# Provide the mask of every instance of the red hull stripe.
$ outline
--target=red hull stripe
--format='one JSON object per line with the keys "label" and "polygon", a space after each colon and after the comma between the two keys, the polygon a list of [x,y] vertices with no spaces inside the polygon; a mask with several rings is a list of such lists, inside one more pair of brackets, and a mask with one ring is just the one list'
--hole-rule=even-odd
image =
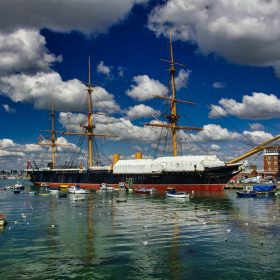
{"label": "red hull stripe", "polygon": [[[176,188],[177,191],[223,191],[225,186],[225,184],[159,184],[161,185],[153,184],[149,184],[145,185],[141,184],[133,184],[133,188],[139,188],[143,187],[150,188],[154,187],[155,188],[159,191],[163,191],[167,189],[168,188]],[[92,184],[83,183],[79,184],[82,188],[95,190],[99,189],[101,185],[99,184]],[[75,184],[73,183],[50,183],[48,184],[52,187],[58,187],[61,185],[66,185],[70,186]],[[35,182],[34,185],[39,186],[43,183],[46,183],[44,182]],[[118,184],[108,184],[113,187],[118,187]]]}

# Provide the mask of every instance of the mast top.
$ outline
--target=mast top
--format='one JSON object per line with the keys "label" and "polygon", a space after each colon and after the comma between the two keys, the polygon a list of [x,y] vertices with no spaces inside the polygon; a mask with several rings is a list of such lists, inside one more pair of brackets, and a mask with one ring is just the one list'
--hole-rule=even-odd
{"label": "mast top", "polygon": [[166,123],[148,124],[147,123],[144,125],[151,126],[160,127],[164,127],[170,130],[171,131],[172,139],[173,156],[177,156],[177,131],[182,129],[185,130],[194,130],[199,131],[203,129],[194,127],[186,126],[178,126],[178,121],[180,117],[177,112],[177,108],[176,104],[179,102],[187,104],[195,104],[192,102],[190,102],[176,99],[176,95],[175,74],[176,70],[175,68],[175,64],[182,66],[184,66],[185,65],[175,62],[174,61],[173,49],[172,42],[172,34],[170,31],[170,60],[168,60],[160,59],[163,61],[169,63],[170,67],[169,69],[171,86],[171,96],[167,97],[155,96],[156,98],[165,99],[169,101],[170,105],[170,114],[169,114],[165,116],[169,123],[167,125]]}

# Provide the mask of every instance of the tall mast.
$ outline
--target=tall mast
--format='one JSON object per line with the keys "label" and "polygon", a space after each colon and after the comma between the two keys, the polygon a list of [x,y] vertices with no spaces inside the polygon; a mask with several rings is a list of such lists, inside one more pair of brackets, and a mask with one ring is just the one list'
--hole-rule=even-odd
{"label": "tall mast", "polygon": [[87,90],[88,96],[87,94],[88,106],[88,119],[87,126],[85,127],[88,133],[88,153],[89,167],[92,167],[93,165],[93,142],[92,135],[94,127],[93,128],[92,119],[92,99],[91,95],[92,91],[91,78],[90,62],[90,58],[89,56],[88,65],[88,86]]}
{"label": "tall mast", "polygon": [[170,124],[171,122],[172,129],[171,127],[172,140],[173,152],[173,156],[177,156],[177,127],[176,129],[178,118],[180,117],[177,115],[176,100],[175,78],[175,68],[173,55],[172,40],[172,35],[170,32],[170,58],[171,60],[169,72],[170,72],[171,86],[172,95],[172,99],[170,103],[171,107]]}
{"label": "tall mast", "polygon": [[102,138],[111,137],[119,137],[115,135],[105,134],[98,134],[94,133],[94,130],[96,126],[93,124],[92,115],[93,117],[93,109],[92,98],[93,86],[91,83],[90,59],[90,57],[89,56],[88,65],[88,75],[87,92],[87,105],[88,109],[87,116],[87,124],[82,127],[85,129],[85,132],[78,133],[72,132],[65,132],[62,134],[69,135],[73,135],[86,136],[88,139],[88,166],[89,168],[93,167],[93,137],[104,137]]}
{"label": "tall mast", "polygon": [[180,117],[177,112],[177,108],[176,104],[179,102],[187,104],[195,104],[192,102],[181,100],[176,99],[175,73],[176,72],[175,68],[175,64],[183,66],[185,66],[181,64],[174,61],[172,42],[172,35],[170,32],[170,60],[166,60],[162,59],[162,61],[166,62],[169,64],[170,68],[169,68],[171,88],[171,97],[155,96],[154,97],[167,100],[170,102],[170,114],[166,116],[167,120],[168,120],[169,124],[161,123],[151,124],[147,123],[144,125],[151,126],[160,127],[164,127],[170,130],[171,131],[172,141],[172,145],[173,157],[177,156],[178,152],[177,145],[177,130],[194,130],[199,131],[203,129],[194,127],[186,126],[178,126],[178,120]]}
{"label": "tall mast", "polygon": [[70,146],[67,144],[60,144],[56,142],[57,138],[56,139],[55,121],[54,104],[52,100],[52,110],[50,116],[51,114],[51,130],[42,130],[44,131],[51,132],[51,139],[49,140],[47,140],[42,137],[40,138],[42,138],[38,143],[38,145],[47,146],[51,146],[52,167],[50,168],[56,168],[56,147],[59,146]]}
{"label": "tall mast", "polygon": [[52,155],[52,167],[54,168],[56,167],[55,156],[56,139],[55,134],[55,126],[54,115],[55,117],[54,112],[54,108],[53,103],[52,101],[52,105],[51,120],[51,139]]}

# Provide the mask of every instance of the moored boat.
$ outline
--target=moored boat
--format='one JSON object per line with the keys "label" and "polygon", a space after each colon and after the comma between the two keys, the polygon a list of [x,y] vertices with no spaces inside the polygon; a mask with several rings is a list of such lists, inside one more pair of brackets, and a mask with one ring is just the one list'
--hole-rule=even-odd
{"label": "moored boat", "polygon": [[166,197],[175,198],[189,198],[190,196],[190,194],[185,192],[179,191],[181,192],[176,192],[178,191],[174,188],[168,188],[166,192]]}
{"label": "moored boat", "polygon": [[257,197],[267,195],[272,195],[275,193],[276,185],[270,185],[264,184],[266,185],[261,185],[257,184],[259,185],[247,186],[246,185],[242,191],[236,191],[237,197]]}
{"label": "moored boat", "polygon": [[98,191],[101,192],[111,192],[115,189],[113,187],[108,185],[109,184],[103,183],[102,183]]}
{"label": "moored boat", "polygon": [[13,189],[14,187],[14,190],[23,190],[26,188],[22,185],[24,184],[21,184],[21,183],[17,181],[18,182],[14,185]]}
{"label": "moored boat", "polygon": [[78,185],[73,185],[75,186],[70,186],[68,189],[68,193],[71,194],[89,194],[90,192],[89,190],[83,189]]}
{"label": "moored boat", "polygon": [[56,188],[49,188],[49,193],[52,194],[58,194],[59,190]]}
{"label": "moored boat", "polygon": [[7,224],[7,220],[5,215],[2,213],[0,213],[0,226],[3,226]]}
{"label": "moored boat", "polygon": [[257,197],[257,193],[254,191],[238,191],[236,192],[237,196],[237,197],[242,198],[253,198]]}

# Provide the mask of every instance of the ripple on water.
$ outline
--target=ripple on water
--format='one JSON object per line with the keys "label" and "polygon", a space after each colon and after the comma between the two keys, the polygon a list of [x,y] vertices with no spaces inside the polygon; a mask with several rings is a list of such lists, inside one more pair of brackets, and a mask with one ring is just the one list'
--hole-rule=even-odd
{"label": "ripple on water", "polygon": [[234,192],[228,192],[222,197],[195,197],[189,200],[179,202],[156,196],[151,197],[132,195],[127,196],[127,202],[122,204],[114,202],[118,194],[103,195],[92,192],[84,201],[69,198],[61,199],[55,196],[31,196],[26,193],[15,196],[11,191],[0,193],[1,210],[7,214],[10,224],[0,232],[0,255],[1,267],[6,279],[17,279],[19,274],[22,279],[174,279],[240,279],[241,275],[245,279],[263,279],[279,271],[278,257],[280,252],[279,243],[280,228],[279,221],[280,199],[272,200],[238,200]]}

